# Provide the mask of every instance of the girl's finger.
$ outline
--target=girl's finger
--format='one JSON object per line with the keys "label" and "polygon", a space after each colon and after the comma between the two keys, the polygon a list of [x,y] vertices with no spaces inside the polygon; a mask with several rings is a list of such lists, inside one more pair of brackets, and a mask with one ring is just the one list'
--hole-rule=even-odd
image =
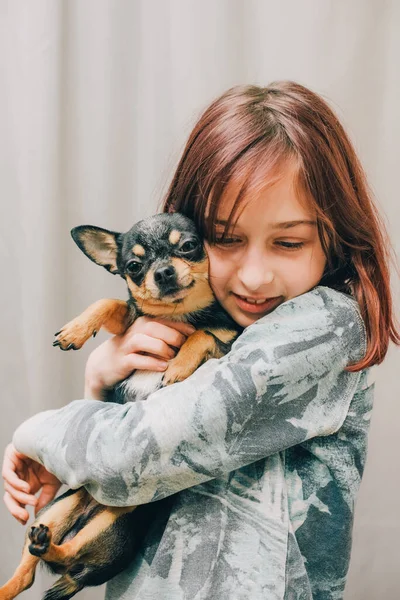
{"label": "girl's finger", "polygon": [[146,321],[139,330],[133,330],[127,335],[124,347],[130,348],[139,335],[146,335],[147,337],[161,340],[170,346],[179,347],[183,344],[186,339],[186,334],[159,322],[153,321]]}
{"label": "girl's finger", "polygon": [[3,465],[2,475],[3,479],[9,483],[13,488],[29,493],[30,487],[28,483],[18,477],[11,462],[5,459]]}
{"label": "girl's finger", "polygon": [[181,321],[174,321],[167,318],[154,318],[146,317],[142,316],[135,320],[133,324],[128,328],[126,334],[130,332],[142,332],[147,329],[150,325],[161,324],[168,327],[180,332],[184,335],[187,336],[194,332],[195,328],[190,323],[186,323]]}
{"label": "girl's finger", "polygon": [[162,340],[144,334],[138,333],[130,339],[130,343],[126,347],[126,351],[130,353],[145,352],[157,357],[159,357],[168,360],[175,356],[175,351],[167,344]]}
{"label": "girl's finger", "polygon": [[19,478],[16,472],[17,468],[11,457],[6,455],[3,462],[3,469],[1,473],[3,478],[13,487],[24,492],[29,492],[30,488],[28,483],[22,479]]}
{"label": "girl's finger", "polygon": [[14,471],[20,470],[25,469],[23,468],[27,466],[26,465],[22,459],[23,455],[20,455],[16,453],[15,449],[14,448],[9,446],[6,450],[4,460],[4,462],[8,462],[12,466]]}
{"label": "girl's finger", "polygon": [[4,488],[10,495],[12,497],[20,504],[25,506],[26,504],[36,506],[38,502],[37,498],[33,495],[22,492],[12,487],[9,483],[5,481],[4,484]]}
{"label": "girl's finger", "polygon": [[136,354],[130,354],[125,357],[125,367],[127,372],[131,372],[137,369],[141,370],[160,371],[165,371],[168,366],[168,362],[160,360],[151,356],[147,356]]}
{"label": "girl's finger", "polygon": [[169,328],[172,328],[179,332],[181,332],[186,337],[190,335],[196,331],[195,327],[188,323],[170,321],[166,319],[158,319],[157,322],[165,325]]}
{"label": "girl's finger", "polygon": [[179,348],[186,340],[189,334],[179,331],[164,324],[157,322],[151,322],[146,324],[143,333],[150,337],[157,338],[163,341],[167,344]]}
{"label": "girl's finger", "polygon": [[2,474],[3,478],[7,479],[11,485],[26,492],[30,491],[29,484],[23,480],[19,478],[17,472],[22,471],[26,466],[22,459],[23,455],[17,452],[12,444],[8,444],[5,451],[2,468]]}
{"label": "girl's finger", "polygon": [[25,525],[29,518],[29,512],[23,508],[10,496],[8,492],[5,492],[3,499],[5,504],[11,515],[15,517],[22,525]]}

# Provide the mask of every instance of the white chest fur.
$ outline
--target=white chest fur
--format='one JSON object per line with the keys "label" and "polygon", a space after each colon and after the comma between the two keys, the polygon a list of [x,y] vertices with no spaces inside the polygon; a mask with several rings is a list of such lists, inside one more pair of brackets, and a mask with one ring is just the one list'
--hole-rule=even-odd
{"label": "white chest fur", "polygon": [[164,374],[164,372],[157,372],[136,370],[130,377],[120,384],[119,389],[125,395],[127,401],[139,401],[146,400],[149,395],[161,387]]}

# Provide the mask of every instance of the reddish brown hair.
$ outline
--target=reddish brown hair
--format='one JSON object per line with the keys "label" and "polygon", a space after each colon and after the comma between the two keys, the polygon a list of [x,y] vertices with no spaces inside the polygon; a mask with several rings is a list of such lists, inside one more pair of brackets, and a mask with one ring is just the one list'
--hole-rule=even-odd
{"label": "reddish brown hair", "polygon": [[285,81],[273,83],[267,87],[249,86],[235,86],[213,102],[200,118],[191,133],[164,201],[164,211],[183,213],[194,220],[200,232],[212,243],[215,235],[213,226],[223,192],[228,182],[241,181],[240,189],[228,227],[244,198],[275,180],[279,165],[288,159],[296,161],[298,166],[298,183],[312,200],[317,217],[319,235],[327,260],[327,267],[320,283],[353,295],[358,301],[367,332],[367,350],[363,359],[346,370],[355,371],[380,363],[386,355],[389,341],[400,344],[400,335],[394,318],[389,275],[390,243],[384,226],[374,205],[364,172],[348,137],[338,119],[325,101],[319,96],[300,84]]}

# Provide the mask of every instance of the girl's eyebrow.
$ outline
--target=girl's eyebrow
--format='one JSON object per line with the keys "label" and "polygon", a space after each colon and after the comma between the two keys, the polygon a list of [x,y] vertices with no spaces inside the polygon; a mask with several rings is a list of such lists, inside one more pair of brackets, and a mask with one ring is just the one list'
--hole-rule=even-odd
{"label": "girl's eyebrow", "polygon": [[289,221],[278,223],[274,223],[272,224],[272,228],[277,229],[286,229],[297,226],[298,225],[305,225],[316,226],[317,222],[314,220],[297,220],[293,221]]}
{"label": "girl's eyebrow", "polygon": [[[314,220],[296,220],[294,221],[278,222],[271,224],[271,228],[276,229],[288,229],[300,225],[305,225],[316,226],[317,222]],[[229,221],[216,219],[215,224],[226,226]]]}

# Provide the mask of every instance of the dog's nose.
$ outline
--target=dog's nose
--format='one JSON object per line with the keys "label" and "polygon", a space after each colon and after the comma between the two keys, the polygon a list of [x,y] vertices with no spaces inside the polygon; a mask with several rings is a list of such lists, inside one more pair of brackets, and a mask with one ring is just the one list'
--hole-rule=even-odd
{"label": "dog's nose", "polygon": [[164,284],[171,283],[175,279],[176,275],[175,269],[172,265],[169,265],[158,268],[154,273],[154,279],[157,284]]}

